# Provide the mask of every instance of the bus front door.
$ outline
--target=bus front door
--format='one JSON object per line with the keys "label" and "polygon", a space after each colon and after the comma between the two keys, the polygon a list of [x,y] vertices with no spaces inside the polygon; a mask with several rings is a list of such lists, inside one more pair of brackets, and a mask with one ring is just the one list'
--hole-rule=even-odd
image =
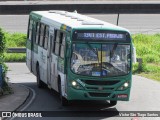
{"label": "bus front door", "polygon": [[51,69],[52,55],[51,57],[52,49],[52,44],[54,37],[54,32],[50,31],[49,36],[48,46],[47,53],[47,84],[50,89],[51,87]]}
{"label": "bus front door", "polygon": [[35,60],[34,56],[35,52],[34,54],[34,47],[36,36],[36,31],[34,30],[36,30],[35,26],[36,28],[36,23],[37,22],[33,21],[32,28],[32,33],[31,46],[31,71],[35,73],[35,71],[34,67],[35,69],[34,64],[34,58]]}

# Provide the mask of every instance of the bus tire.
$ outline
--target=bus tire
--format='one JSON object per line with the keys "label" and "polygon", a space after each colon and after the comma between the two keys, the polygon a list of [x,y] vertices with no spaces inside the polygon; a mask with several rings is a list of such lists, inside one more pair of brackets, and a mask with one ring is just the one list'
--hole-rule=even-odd
{"label": "bus tire", "polygon": [[115,106],[117,103],[117,101],[112,101],[111,99],[110,104],[111,106]]}
{"label": "bus tire", "polygon": [[60,97],[60,101],[62,106],[66,106],[69,105],[69,101],[65,98],[62,96],[61,81],[59,79],[58,84],[58,88]]}
{"label": "bus tire", "polygon": [[40,79],[40,75],[39,66],[38,64],[36,67],[37,76],[36,74],[37,82],[37,84],[38,88],[42,88],[43,87],[43,83]]}

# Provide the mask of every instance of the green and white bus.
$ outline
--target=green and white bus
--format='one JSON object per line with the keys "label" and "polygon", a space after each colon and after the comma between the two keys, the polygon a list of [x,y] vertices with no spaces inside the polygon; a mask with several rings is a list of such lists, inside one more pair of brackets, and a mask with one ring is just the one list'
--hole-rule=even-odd
{"label": "green and white bus", "polygon": [[116,105],[118,101],[128,101],[129,99],[131,86],[132,74],[131,70],[132,68],[132,43],[131,36],[128,30],[124,28],[99,20],[79,14],[76,12],[72,12],[53,10],[48,11],[35,11],[31,12],[29,16],[28,31],[27,42],[26,63],[29,69],[37,78],[37,83],[38,87],[42,87],[45,84],[50,88],[60,93],[62,105],[66,105],[69,101],[74,100],[101,100],[110,101],[110,105]]}

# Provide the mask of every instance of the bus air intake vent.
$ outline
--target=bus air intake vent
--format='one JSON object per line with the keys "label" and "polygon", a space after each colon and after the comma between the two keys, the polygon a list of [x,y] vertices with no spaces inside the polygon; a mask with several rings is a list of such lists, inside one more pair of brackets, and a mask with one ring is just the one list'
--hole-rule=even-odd
{"label": "bus air intake vent", "polygon": [[101,93],[89,92],[89,95],[93,97],[109,97],[110,95],[110,93]]}
{"label": "bus air intake vent", "polygon": [[69,14],[64,15],[67,17],[73,17]]}
{"label": "bus air intake vent", "polygon": [[99,81],[95,80],[82,80],[83,82],[89,85],[114,85],[118,83],[120,82],[118,81],[103,81],[97,80]]}
{"label": "bus air intake vent", "polygon": [[85,21],[82,19],[78,18],[77,21]]}
{"label": "bus air intake vent", "polygon": [[72,15],[71,19],[79,19],[77,17],[73,16]]}
{"label": "bus air intake vent", "polygon": [[63,11],[55,10],[49,10],[49,13],[54,13],[62,15],[66,15],[67,13],[67,11]]}
{"label": "bus air intake vent", "polygon": [[83,20],[82,25],[105,25],[102,23],[94,22],[84,21]]}

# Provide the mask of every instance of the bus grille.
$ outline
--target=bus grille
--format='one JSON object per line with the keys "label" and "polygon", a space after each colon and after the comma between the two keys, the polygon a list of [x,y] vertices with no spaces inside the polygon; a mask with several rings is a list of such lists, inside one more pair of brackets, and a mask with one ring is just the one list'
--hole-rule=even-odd
{"label": "bus grille", "polygon": [[[99,90],[99,88],[97,87],[86,87],[87,89],[92,90]],[[114,90],[114,88],[103,88],[103,90]]]}
{"label": "bus grille", "polygon": [[99,93],[89,92],[89,95],[93,97],[109,97],[110,95],[110,93]]}
{"label": "bus grille", "polygon": [[114,85],[118,83],[120,81],[103,81],[97,80],[99,81],[93,80],[83,80],[83,82],[89,85]]}

